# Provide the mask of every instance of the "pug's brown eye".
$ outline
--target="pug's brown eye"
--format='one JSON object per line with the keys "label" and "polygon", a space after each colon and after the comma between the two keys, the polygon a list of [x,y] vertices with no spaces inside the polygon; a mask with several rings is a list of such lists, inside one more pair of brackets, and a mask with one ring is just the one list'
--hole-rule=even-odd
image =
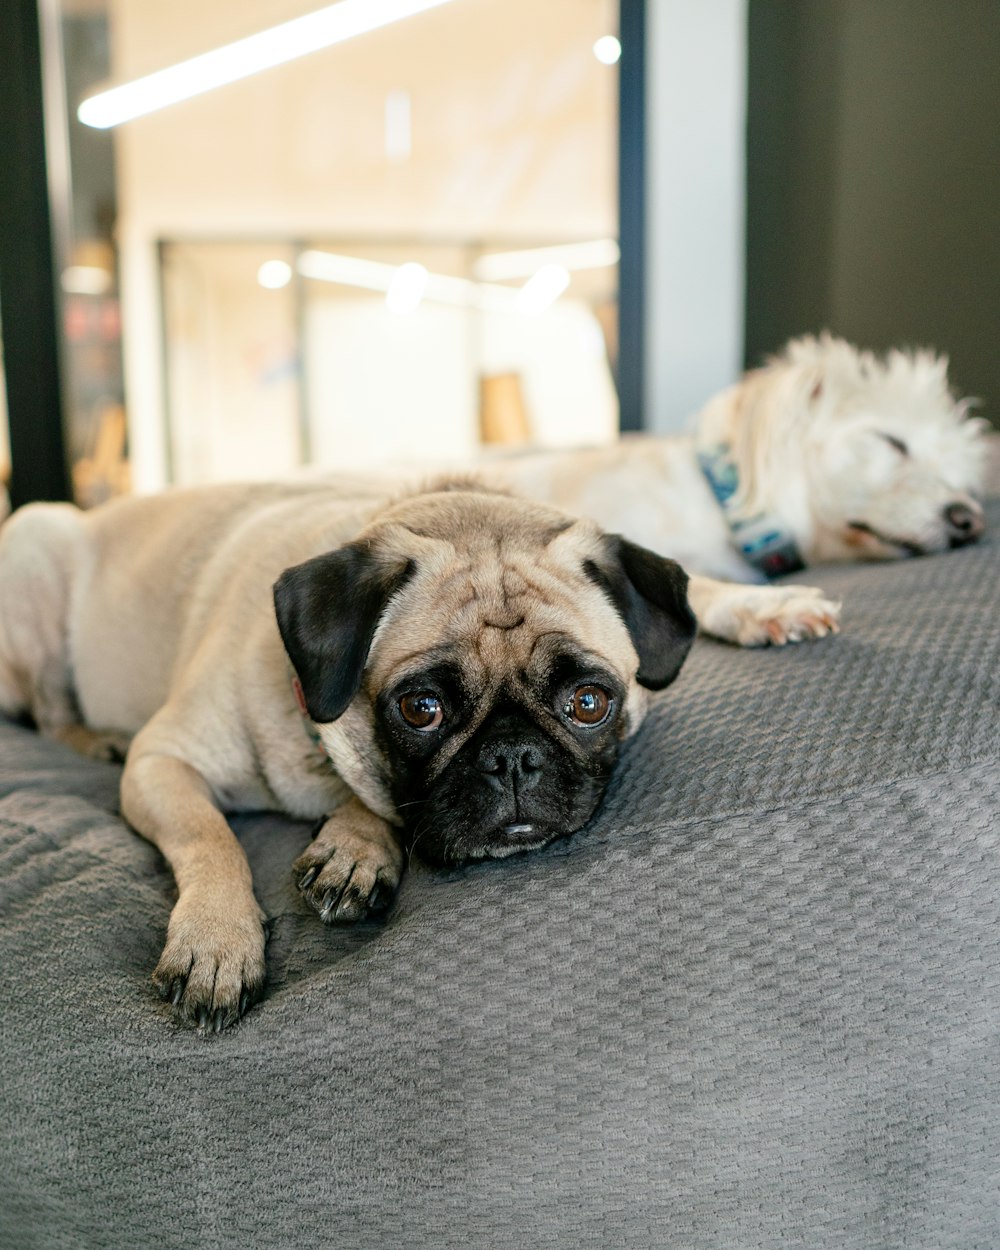
{"label": "pug's brown eye", "polygon": [[400,712],[406,722],[413,728],[425,731],[433,730],[440,726],[444,718],[443,706],[440,699],[430,691],[404,695],[399,702]]}
{"label": "pug's brown eye", "polygon": [[578,688],[564,707],[564,714],[576,724],[587,727],[594,727],[601,724],[607,718],[611,705],[611,700],[606,691],[595,685],[585,685]]}

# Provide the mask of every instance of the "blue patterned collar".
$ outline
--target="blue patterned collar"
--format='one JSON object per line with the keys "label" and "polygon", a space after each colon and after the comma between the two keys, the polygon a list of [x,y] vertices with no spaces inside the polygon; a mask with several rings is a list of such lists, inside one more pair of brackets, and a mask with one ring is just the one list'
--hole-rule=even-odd
{"label": "blue patterned collar", "polygon": [[785,531],[777,518],[759,514],[745,519],[734,515],[733,500],[739,485],[739,474],[729,446],[725,444],[718,444],[709,449],[698,453],[699,464],[716,499],[722,509],[737,549],[748,563],[767,578],[800,571],[806,567],[792,534]]}

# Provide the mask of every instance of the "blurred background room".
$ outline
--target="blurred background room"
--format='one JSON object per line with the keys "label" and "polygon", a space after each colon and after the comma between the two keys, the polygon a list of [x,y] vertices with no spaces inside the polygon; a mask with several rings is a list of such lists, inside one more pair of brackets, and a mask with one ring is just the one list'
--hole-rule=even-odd
{"label": "blurred background room", "polygon": [[0,170],[0,297],[6,381],[0,450],[14,505],[43,496],[93,504],[126,491],[318,470],[465,460],[486,448],[609,443],[623,430],[676,431],[707,397],[796,334],[828,328],[867,347],[925,343],[951,354],[953,380],[995,419],[1000,331],[1000,91],[1000,10],[992,0],[351,0],[325,6],[307,0],[6,0],[0,15],[0,105],[7,135]]}

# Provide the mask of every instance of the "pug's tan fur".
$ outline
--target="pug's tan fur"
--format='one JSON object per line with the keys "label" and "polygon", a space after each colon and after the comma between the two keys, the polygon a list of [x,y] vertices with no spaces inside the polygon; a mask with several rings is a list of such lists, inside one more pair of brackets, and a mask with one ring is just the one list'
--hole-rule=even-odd
{"label": "pug's tan fur", "polygon": [[[487,709],[493,694],[523,677],[549,635],[567,636],[615,673],[626,693],[617,736],[631,735],[644,717],[647,694],[636,678],[642,660],[619,612],[585,567],[606,557],[606,539],[596,526],[548,507],[470,488],[426,492],[390,502],[345,497],[325,484],[200,488],[117,502],[84,514],[67,505],[31,505],[12,517],[0,535],[0,709],[9,714],[30,713],[42,731],[96,755],[121,749],[132,735],[121,787],[122,813],[169,860],[179,891],[154,981],[182,1014],[218,1029],[236,1019],[259,992],[264,978],[265,930],[246,859],[222,811],[275,808],[305,818],[329,817],[297,865],[305,895],[326,920],[354,919],[397,885],[403,864],[396,811],[375,729],[374,699],[415,657],[443,646],[456,648]],[[312,725],[298,707],[289,662],[272,606],[272,587],[279,574],[357,539],[388,569],[404,564],[414,572],[382,611],[357,693],[339,718]]]}

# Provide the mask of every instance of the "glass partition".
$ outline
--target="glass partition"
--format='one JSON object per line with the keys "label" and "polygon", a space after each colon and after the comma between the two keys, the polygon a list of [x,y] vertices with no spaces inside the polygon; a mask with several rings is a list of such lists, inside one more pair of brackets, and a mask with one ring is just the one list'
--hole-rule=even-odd
{"label": "glass partition", "polygon": [[172,479],[188,483],[289,471],[301,465],[352,469],[386,463],[438,464],[471,458],[483,445],[560,446],[607,442],[617,435],[617,401],[612,380],[617,246],[612,240],[550,245],[388,242],[373,240],[314,240],[307,245],[167,242],[161,251],[168,391],[167,410]]}
{"label": "glass partition", "polygon": [[188,59],[265,33],[255,46],[278,46],[289,23],[320,12],[315,0],[173,0],[42,0],[49,14],[46,56],[62,55],[65,162],[53,185],[64,189],[60,273],[74,490],[86,504],[126,489],[280,474],[298,469],[440,462],[468,457],[485,444],[550,446],[608,441],[618,433],[617,400],[612,380],[617,344],[617,3],[605,0],[451,0],[265,69],[258,67],[128,119],[110,118],[106,88],[186,64]]}

